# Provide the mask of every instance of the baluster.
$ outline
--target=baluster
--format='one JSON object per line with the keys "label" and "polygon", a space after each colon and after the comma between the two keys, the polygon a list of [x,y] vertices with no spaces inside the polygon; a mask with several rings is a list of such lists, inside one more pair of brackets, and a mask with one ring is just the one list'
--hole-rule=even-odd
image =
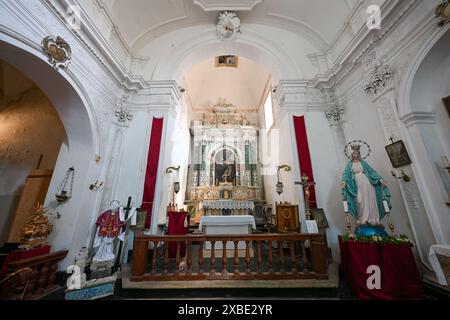
{"label": "baluster", "polygon": [[222,241],[222,247],[223,245],[222,254],[222,274],[226,274],[227,272],[227,253],[226,251],[227,241]]}
{"label": "baluster", "polygon": [[187,267],[186,271],[188,275],[191,275],[192,273],[192,242],[188,240],[187,243],[187,248],[188,252],[187,257]]}
{"label": "baluster", "polygon": [[214,276],[216,271],[216,266],[215,249],[215,241],[211,241],[211,251],[210,268],[211,266],[210,274]]}
{"label": "baluster", "polygon": [[273,269],[273,253],[272,244],[272,240],[271,240],[268,242],[269,246],[269,257],[268,255],[269,263],[269,273],[272,274],[273,274],[274,270]]}
{"label": "baluster", "polygon": [[278,241],[279,254],[280,266],[280,272],[283,274],[285,274],[286,270],[285,269],[285,264],[283,248],[283,241]]}
{"label": "baluster", "polygon": [[245,260],[246,264],[246,270],[247,274],[251,273],[250,262],[251,262],[250,255],[250,243],[249,241],[245,241],[246,249],[246,256]]}
{"label": "baluster", "polygon": [[179,272],[179,266],[181,261],[180,256],[180,250],[181,248],[180,241],[177,241],[176,244],[176,261],[175,272],[178,276]]}
{"label": "baluster", "polygon": [[234,274],[239,275],[239,262],[238,249],[238,245],[239,241],[234,241]]}
{"label": "baluster", "polygon": [[257,244],[257,272],[260,274],[262,274],[263,270],[262,261],[261,242],[262,241],[258,241]]}
{"label": "baluster", "polygon": [[290,241],[290,252],[291,268],[291,272],[294,274],[298,273],[297,272],[297,265],[295,251],[295,243],[294,241]]}
{"label": "baluster", "polygon": [[154,275],[157,273],[157,249],[158,243],[157,241],[153,241],[153,249],[152,266],[152,270],[151,274]]}
{"label": "baluster", "polygon": [[302,254],[303,271],[303,273],[308,273],[307,261],[306,250],[305,242],[303,241],[301,242]]}
{"label": "baluster", "polygon": [[167,241],[164,242],[165,247],[164,262],[163,271],[164,275],[167,275],[168,273],[169,254],[169,242]]}
{"label": "baluster", "polygon": [[199,255],[199,259],[198,263],[199,267],[199,274],[202,275],[203,275],[204,269],[203,270],[204,266],[203,247],[204,245],[203,239],[201,242],[200,240]]}
{"label": "baluster", "polygon": [[147,242],[138,238],[137,239],[134,249],[133,258],[132,275],[135,277],[139,277],[144,275],[146,269],[147,261],[147,254],[148,250],[147,246]]}

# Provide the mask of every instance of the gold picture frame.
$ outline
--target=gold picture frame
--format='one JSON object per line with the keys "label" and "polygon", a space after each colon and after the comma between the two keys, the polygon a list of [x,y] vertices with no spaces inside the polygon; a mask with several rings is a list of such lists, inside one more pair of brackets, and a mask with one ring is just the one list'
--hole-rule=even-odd
{"label": "gold picture frame", "polygon": [[215,62],[215,66],[218,67],[230,67],[237,68],[238,66],[238,56],[230,55],[224,55],[220,56],[216,56]]}
{"label": "gold picture frame", "polygon": [[300,233],[300,227],[299,214],[298,205],[296,205],[285,203],[280,204],[276,204],[276,212],[277,226],[276,228],[278,233],[286,233],[293,232]]}

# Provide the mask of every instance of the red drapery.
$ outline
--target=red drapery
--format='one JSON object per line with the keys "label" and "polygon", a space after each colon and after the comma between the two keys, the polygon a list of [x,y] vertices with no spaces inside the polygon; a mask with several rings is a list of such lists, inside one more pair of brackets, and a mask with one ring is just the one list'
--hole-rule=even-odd
{"label": "red drapery", "polygon": [[[307,135],[304,115],[299,117],[294,116],[294,122],[296,138],[298,155],[300,166],[301,175],[307,175],[309,178],[309,182],[313,182],[314,178],[311,161]],[[316,195],[314,185],[310,189],[310,208],[317,208]]]}
{"label": "red drapery", "polygon": [[[189,233],[189,229],[190,217],[187,212],[179,211],[181,212],[169,211],[168,216],[169,221],[167,233],[169,235],[185,235]],[[177,246],[176,242],[171,242],[173,243],[169,243],[169,258],[176,258]],[[186,243],[180,243],[180,257],[183,258],[186,254]]]}
{"label": "red drapery", "polygon": [[[358,299],[365,300],[385,300],[422,299],[426,298],[419,273],[413,255],[411,245],[407,244],[379,244],[350,241],[345,241],[339,236],[339,242],[341,254],[341,269],[343,273],[344,279],[357,296]],[[368,266],[379,266],[381,275],[381,288],[370,290],[367,285],[367,280],[373,273],[367,273]]]}
{"label": "red drapery", "polygon": [[145,178],[143,198],[143,202],[141,207],[147,209],[147,216],[145,225],[146,229],[150,227],[151,220],[152,206],[153,208],[154,195],[157,177],[158,164],[159,160],[161,141],[164,118],[153,118],[149,149],[148,156],[148,160]]}

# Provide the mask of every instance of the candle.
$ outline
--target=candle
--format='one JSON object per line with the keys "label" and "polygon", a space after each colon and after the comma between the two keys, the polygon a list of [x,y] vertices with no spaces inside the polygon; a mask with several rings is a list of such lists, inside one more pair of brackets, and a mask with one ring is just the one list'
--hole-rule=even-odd
{"label": "candle", "polygon": [[383,200],[384,209],[387,214],[388,212],[389,214],[390,210],[389,206],[386,200]]}
{"label": "candle", "polygon": [[347,213],[349,212],[348,204],[347,201],[343,201],[344,208],[344,212]]}
{"label": "candle", "polygon": [[446,168],[450,167],[449,161],[447,157],[448,156],[443,156],[442,159],[443,166]]}

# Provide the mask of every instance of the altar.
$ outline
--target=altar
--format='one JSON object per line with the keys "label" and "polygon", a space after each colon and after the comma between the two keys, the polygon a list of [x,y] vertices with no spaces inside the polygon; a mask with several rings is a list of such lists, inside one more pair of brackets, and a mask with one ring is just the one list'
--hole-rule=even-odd
{"label": "altar", "polygon": [[[203,216],[200,221],[199,226],[199,230],[203,231],[207,235],[248,235],[252,233],[252,230],[256,230],[256,225],[254,217],[249,215],[243,215],[239,216]],[[223,246],[221,242],[215,243],[215,249],[220,257]],[[240,250],[240,257],[245,249],[245,242],[241,240],[238,244],[238,250]],[[228,242],[226,247],[227,251],[234,252],[234,242]],[[205,242],[205,250],[211,250],[211,242]],[[206,251],[206,256],[210,256],[209,255]]]}

